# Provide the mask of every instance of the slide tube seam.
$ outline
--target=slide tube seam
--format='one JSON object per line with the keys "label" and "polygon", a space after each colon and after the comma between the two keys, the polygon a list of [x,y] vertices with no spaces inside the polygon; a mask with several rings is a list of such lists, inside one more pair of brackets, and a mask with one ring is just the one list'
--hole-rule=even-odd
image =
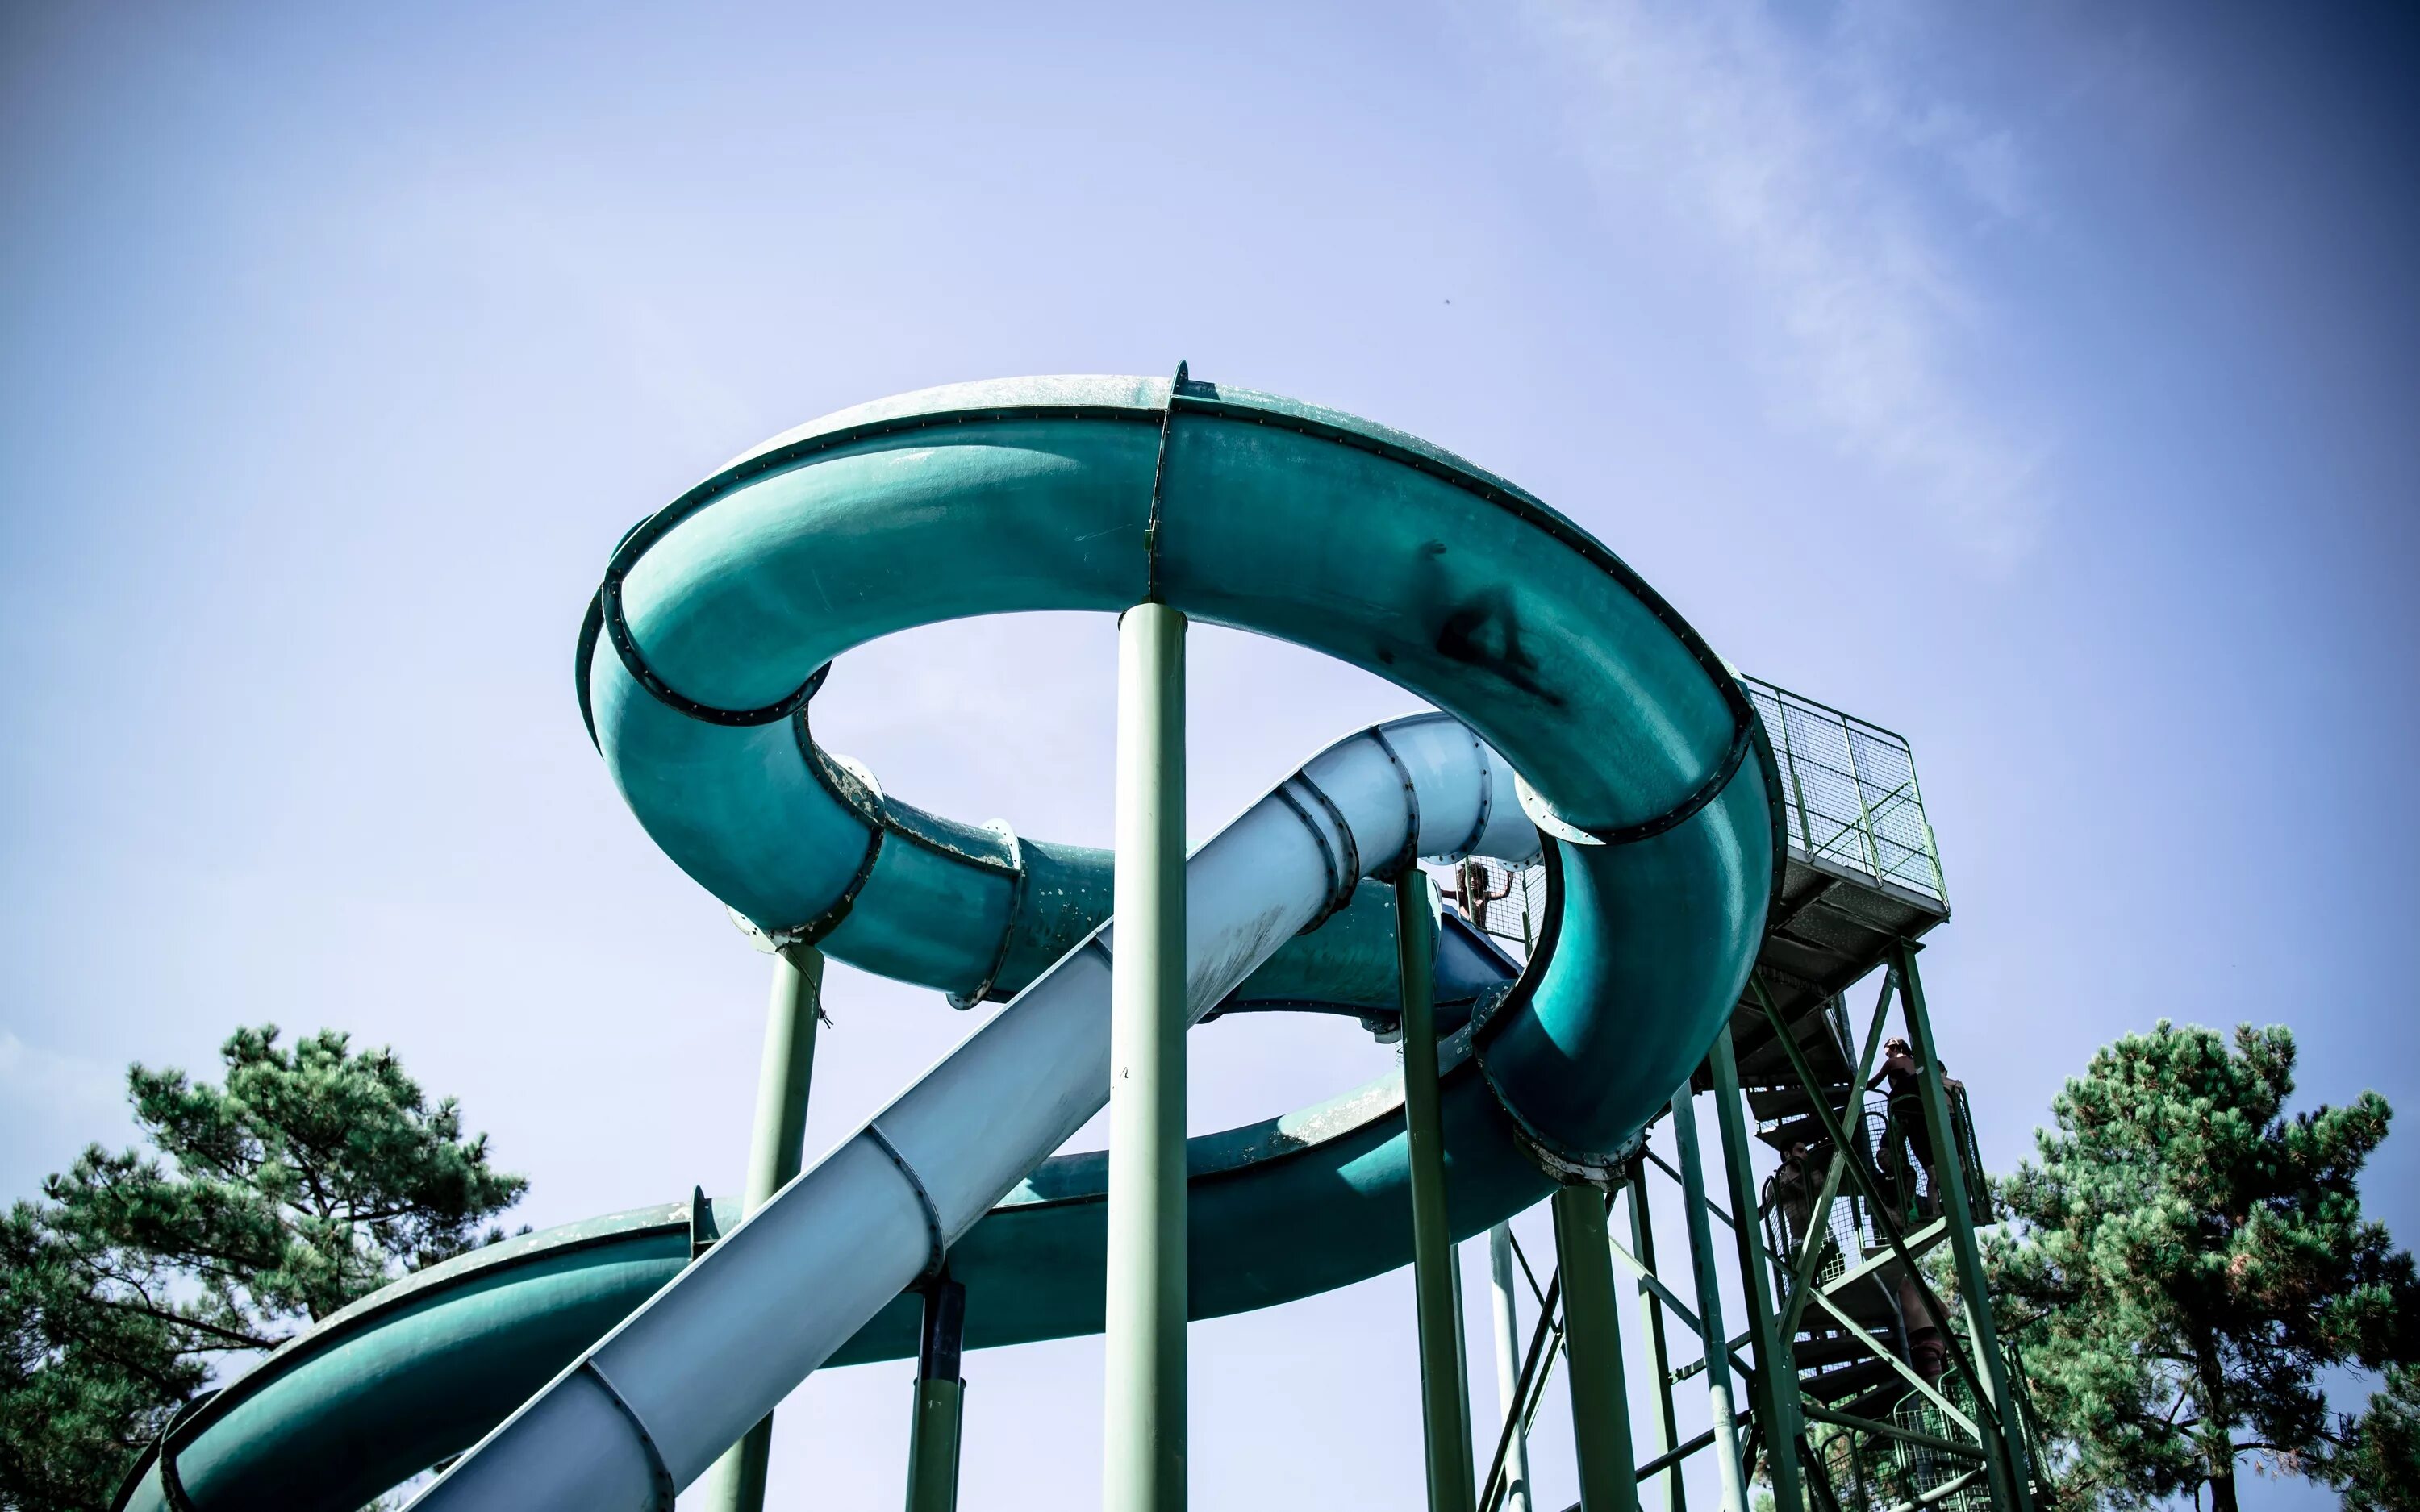
{"label": "slide tube seam", "polygon": [[927,1263],[917,1277],[917,1284],[928,1284],[942,1273],[947,1260],[947,1242],[938,1208],[921,1178],[876,1120],[869,1119],[863,1130],[875,1145],[893,1164],[915,1196],[925,1222],[930,1248]]}
{"label": "slide tube seam", "polygon": [[1131,423],[1149,418],[1166,426],[1165,415],[1149,416],[1112,407],[1043,405],[946,411],[906,419],[870,423],[813,437],[749,457],[720,470],[628,531],[609,562],[603,585],[593,600],[576,656],[575,680],[582,712],[593,744],[597,743],[587,671],[600,631],[613,627],[617,653],[633,677],[669,707],[706,722],[739,726],[770,723],[811,700],[822,669],[790,697],[752,711],[721,710],[685,698],[651,671],[621,617],[619,583],[650,546],[680,522],[738,485],[814,455],[866,440],[946,425],[1025,420],[1097,419]]}
{"label": "slide tube seam", "polygon": [[589,685],[589,669],[597,641],[601,633],[603,615],[601,587],[592,597],[584,615],[575,652],[575,690],[582,723],[593,747],[602,756],[601,744],[596,731],[593,701]]}
{"label": "slide tube seam", "polygon": [[1279,414],[1213,396],[1171,392],[1170,407],[1287,430],[1365,452],[1443,480],[1512,513],[1608,573],[1671,633],[1715,681],[1719,694],[1733,712],[1736,725],[1754,717],[1754,707],[1717,655],[1663,596],[1609,549],[1546,504],[1458,457],[1448,460],[1419,450],[1304,416]]}
{"label": "slide tube seam", "polygon": [[997,820],[990,823],[1005,840],[1010,855],[1009,870],[1011,891],[1000,942],[984,978],[967,993],[945,993],[945,999],[954,1008],[963,1011],[978,1006],[988,998],[1009,957],[1028,888],[1028,872],[1024,864],[1020,840],[1007,821]]}
{"label": "slide tube seam", "polygon": [[1144,601],[1161,602],[1159,535],[1163,517],[1168,455],[1177,409],[1176,397],[1187,382],[1187,364],[1180,359],[1171,384],[1170,398],[1161,419],[1147,517],[1143,535],[1145,576]]}
{"label": "slide tube seam", "polygon": [[806,767],[830,797],[854,812],[870,826],[867,841],[856,869],[839,895],[823,910],[801,923],[765,932],[777,945],[797,944],[814,946],[845,920],[861,892],[871,878],[891,827],[885,824],[879,797],[867,792],[853,776],[830,762],[810,737],[804,704],[793,713],[793,734]]}
{"label": "slide tube seam", "polygon": [[660,702],[690,718],[721,726],[748,727],[774,723],[804,706],[819,687],[830,669],[829,661],[812,672],[800,686],[785,697],[753,709],[731,710],[703,703],[677,691],[648,666],[629,629],[620,603],[624,572],[610,568],[599,592],[604,634],[629,675]]}
{"label": "slide tube seam", "polygon": [[[1395,770],[1403,789],[1406,818],[1404,843],[1381,870],[1371,875],[1392,886],[1417,864],[1420,817],[1416,785],[1408,767],[1380,726],[1373,725],[1368,732]],[[1466,844],[1466,851],[1483,834],[1492,803],[1492,775],[1482,762],[1479,828]]]}
{"label": "slide tube seam", "polygon": [[592,1355],[582,1360],[579,1369],[592,1377],[614,1406],[631,1425],[645,1457],[657,1495],[655,1502],[656,1512],[673,1512],[677,1488],[659,1449],[646,1425],[602,1369],[597,1359]]}
{"label": "slide tube seam", "polygon": [[[1737,772],[1753,742],[1756,716],[1751,705],[1745,718],[1735,724],[1733,735],[1725,754],[1709,778],[1679,804],[1663,814],[1638,824],[1606,828],[1574,825],[1603,844],[1621,845],[1654,838],[1684,824],[1722,794]],[[1723,686],[1736,692],[1736,685],[1726,672],[1723,676]]]}
{"label": "slide tube seam", "polygon": [[1274,790],[1275,795],[1311,835],[1319,852],[1326,882],[1327,901],[1318,915],[1297,933],[1309,933],[1335,910],[1334,901],[1342,884],[1334,846],[1324,829],[1313,821],[1309,811],[1290,792],[1290,779]]}
{"label": "slide tube seam", "polygon": [[1623,1174],[1623,1168],[1644,1140],[1644,1129],[1621,1149],[1606,1152],[1573,1150],[1541,1132],[1514,1106],[1487,1063],[1486,1049],[1527,1005],[1548,970],[1559,943],[1565,890],[1561,876],[1561,842],[1541,831],[1546,889],[1544,924],[1525,968],[1508,990],[1478,1004],[1468,1027],[1473,1059],[1495,1100],[1507,1117],[1517,1146],[1552,1179],[1562,1184],[1583,1183],[1606,1186]]}
{"label": "slide tube seam", "polygon": [[1342,810],[1326,792],[1307,771],[1297,771],[1296,779],[1320,805],[1338,833],[1343,854],[1341,869],[1343,878],[1342,884],[1323,913],[1310,927],[1314,928],[1335,913],[1349,905],[1363,873],[1357,838]]}
{"label": "slide tube seam", "polygon": [[[1351,903],[1362,873],[1357,841],[1351,826],[1332,798],[1300,768],[1275,791],[1276,795],[1311,833],[1319,849],[1328,880],[1328,895],[1318,912],[1296,933],[1311,933]],[[1336,832],[1336,841],[1331,841],[1302,803],[1287,789],[1297,782],[1318,802]]]}

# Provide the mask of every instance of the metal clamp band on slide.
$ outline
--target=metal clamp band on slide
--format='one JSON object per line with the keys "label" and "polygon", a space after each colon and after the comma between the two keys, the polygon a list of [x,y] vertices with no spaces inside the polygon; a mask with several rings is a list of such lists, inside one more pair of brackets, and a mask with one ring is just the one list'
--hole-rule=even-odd
{"label": "metal clamp band on slide", "polygon": [[1650,839],[1671,830],[1695,816],[1725,790],[1742,764],[1753,743],[1758,722],[1752,709],[1736,723],[1730,747],[1709,778],[1673,809],[1652,819],[1630,825],[1603,828],[1575,826],[1606,845],[1619,845]]}
{"label": "metal clamp band on slide", "polygon": [[1331,899],[1328,913],[1332,914],[1349,904],[1362,875],[1362,864],[1355,833],[1340,809],[1320,785],[1305,772],[1298,771],[1295,778],[1318,802],[1336,829],[1342,848],[1342,858],[1340,868],[1342,881],[1336,896]]}
{"label": "metal clamp band on slide", "polygon": [[1159,538],[1170,441],[1177,410],[1177,396],[1187,381],[1187,364],[1180,360],[1171,385],[1170,397],[1162,417],[1143,541],[1146,571],[1145,602],[1161,602]]}
{"label": "metal clamp band on slide", "polygon": [[947,1259],[947,1247],[938,1210],[922,1180],[876,1121],[869,1120],[864,1133],[895,1165],[911,1189],[920,1205],[925,1221],[930,1247],[928,1262],[916,1279],[918,1284],[929,1283],[941,1273]]}
{"label": "metal clamp band on slide", "polygon": [[603,614],[601,588],[592,598],[584,615],[575,652],[574,682],[577,702],[583,725],[593,748],[602,754],[601,744],[597,733],[590,683],[590,667],[596,644],[602,632]]}
{"label": "metal clamp band on slide", "polygon": [[[1313,932],[1348,904],[1358,883],[1357,846],[1339,810],[1322,790],[1299,771],[1275,790],[1275,795],[1294,814],[1311,835],[1319,851],[1327,880],[1327,896],[1320,909],[1297,933],[1306,934]],[[1308,788],[1338,828],[1343,845],[1352,851],[1349,870],[1324,828],[1290,789],[1297,782]]]}
{"label": "metal clamp band on slide", "polygon": [[631,1425],[646,1458],[657,1495],[654,1504],[655,1512],[673,1512],[677,1489],[659,1450],[644,1422],[603,1371],[594,1355],[582,1362],[581,1369],[590,1375]]}
{"label": "metal clamp band on slide", "polygon": [[1540,835],[1546,885],[1544,925],[1527,965],[1507,990],[1481,997],[1468,1026],[1473,1062],[1510,1126],[1515,1145],[1541,1169],[1562,1184],[1583,1183],[1607,1187],[1622,1178],[1644,1140],[1643,1129],[1612,1151],[1576,1150],[1548,1136],[1525,1118],[1499,1084],[1488,1060],[1488,1051],[1500,1032],[1526,1007],[1552,962],[1559,944],[1564,903],[1559,841],[1544,834]]}
{"label": "metal clamp band on slide", "polygon": [[814,670],[796,690],[771,703],[751,709],[732,710],[706,704],[679,693],[647,666],[624,616],[621,601],[622,566],[610,567],[597,599],[600,627],[628,672],[661,703],[694,719],[723,726],[743,727],[768,724],[786,717],[813,698],[830,670],[830,660]]}
{"label": "metal clamp band on slide", "polygon": [[[1290,779],[1274,790],[1274,795],[1297,819],[1310,833],[1319,850],[1327,882],[1327,892],[1332,900],[1338,882],[1338,872],[1334,850],[1325,832],[1311,816],[1308,810],[1290,792]],[[1306,926],[1305,933],[1312,926]]]}
{"label": "metal clamp band on slide", "polygon": [[[1367,733],[1394,767],[1403,787],[1405,810],[1405,828],[1404,841],[1398,852],[1376,875],[1391,884],[1405,875],[1418,862],[1420,815],[1417,788],[1407,767],[1381,726],[1373,726]],[[1492,781],[1487,781],[1483,787],[1492,791]]]}
{"label": "metal clamp band on slide", "polygon": [[833,903],[805,922],[776,932],[768,932],[778,943],[817,945],[845,920],[875,869],[889,831],[879,795],[864,790],[855,778],[830,761],[811,739],[804,703],[792,714],[795,739],[809,771],[830,796],[857,813],[869,825],[868,841],[854,872]]}
{"label": "metal clamp band on slide", "polygon": [[1011,893],[1001,938],[985,974],[967,994],[948,993],[944,997],[954,1009],[970,1011],[988,998],[1006,963],[1029,885],[1019,839],[1006,821],[991,821],[991,825],[1003,836],[1009,851],[1011,872]]}

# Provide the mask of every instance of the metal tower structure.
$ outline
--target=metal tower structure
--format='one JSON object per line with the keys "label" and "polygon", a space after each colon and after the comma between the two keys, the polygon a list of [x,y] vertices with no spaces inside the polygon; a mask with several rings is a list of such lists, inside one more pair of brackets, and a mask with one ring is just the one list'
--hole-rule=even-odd
{"label": "metal tower structure", "polygon": [[[1943,1072],[1917,960],[1922,937],[1950,917],[1945,881],[1907,741],[1885,729],[1755,678],[1741,677],[1765,725],[1786,789],[1787,870],[1747,991],[1696,1073],[1648,1134],[1621,1183],[1603,1197],[1614,1261],[1633,1292],[1651,1377],[1636,1385],[1653,1398],[1630,1465],[1636,1504],[1653,1512],[1687,1512],[1681,1467],[1701,1454],[1713,1457],[1723,1512],[1747,1512],[1760,1481],[1776,1512],[2034,1512],[2042,1458],[2020,1363],[1997,1335],[1974,1230],[1991,1212],[1962,1085]],[[1481,1475],[1480,1512],[1529,1511],[1526,1440],[1559,1359],[1587,1328],[1615,1335],[1619,1323],[1572,1309],[1559,1270],[1532,1266],[1505,1225],[1493,1233],[1502,1412]],[[1525,959],[1546,910],[1544,870],[1468,862],[1449,892],[1470,921]],[[1678,1189],[1683,1233],[1658,1232],[1653,1195],[1659,1184]],[[1681,1400],[1694,1392],[1708,1400],[1711,1427],[1683,1440]],[[1628,1438],[1629,1427],[1574,1413],[1578,1439]],[[1537,1314],[1526,1339],[1509,1324],[1525,1304]],[[1711,1094],[1713,1140],[1701,1134],[1699,1100]],[[1776,1168],[1760,1175],[1757,1144],[1770,1149]],[[1745,1308],[1735,1331],[1724,1319],[1735,1303]]]}

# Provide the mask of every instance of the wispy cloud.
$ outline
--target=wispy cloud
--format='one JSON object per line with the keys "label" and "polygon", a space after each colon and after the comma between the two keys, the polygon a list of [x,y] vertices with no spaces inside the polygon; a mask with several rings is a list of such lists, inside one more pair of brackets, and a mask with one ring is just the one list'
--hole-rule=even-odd
{"label": "wispy cloud", "polygon": [[1809,428],[1840,453],[1861,460],[1959,537],[1993,557],[2022,555],[2033,536],[2049,438],[2006,417],[1975,375],[1989,369],[1998,310],[1964,264],[1978,236],[2035,234],[2048,224],[2035,168],[2017,129],[1907,82],[1929,71],[1910,61],[1922,22],[1876,6],[1851,6],[1814,22],[1742,0],[1694,8],[1633,2],[1587,7],[1540,2],[1525,12],[1534,33],[1571,84],[1568,118],[1603,189],[1627,208],[1652,203],[1704,238],[1731,295],[1747,360],[1764,376],[1777,421]]}

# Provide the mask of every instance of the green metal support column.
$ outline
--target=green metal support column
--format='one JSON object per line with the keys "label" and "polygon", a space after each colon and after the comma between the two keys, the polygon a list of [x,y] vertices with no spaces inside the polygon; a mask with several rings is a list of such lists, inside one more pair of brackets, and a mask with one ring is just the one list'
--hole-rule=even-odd
{"label": "green metal support column", "polygon": [[1459,1242],[1449,1246],[1448,1270],[1451,1278],[1454,1309],[1453,1333],[1457,1347],[1455,1379],[1459,1388],[1459,1414],[1468,1439],[1475,1423],[1470,1398],[1471,1365],[1468,1356],[1468,1327],[1464,1296],[1463,1254]]}
{"label": "green metal support column", "polygon": [[1916,944],[1902,940],[1895,947],[1892,966],[1899,979],[1902,1012],[1918,1069],[1935,1178],[1942,1187],[1949,1241],[1972,1339],[1997,1424],[1984,1427],[1994,1504],[2016,1512],[2032,1512],[2031,1473],[2021,1422],[1997,1336],[1960,1152],[1955,1140],[1945,1086],[1916,961]]}
{"label": "green metal support column", "polygon": [[[1642,1277],[1636,1285],[1654,1388],[1654,1412],[1651,1414],[1652,1459],[1667,1456],[1680,1444],[1662,1301]],[[1643,1163],[1635,1164],[1628,1182],[1627,1206],[1634,1256],[1647,1273],[1655,1273],[1657,1260],[1649,1190]],[[1654,1490],[1650,1494],[1656,1512],[1686,1512],[1685,1492],[1679,1465],[1673,1465],[1651,1477]]]}
{"label": "green metal support column", "polygon": [[1723,1319],[1692,1087],[1684,1080],[1669,1103],[1680,1166],[1712,1416],[1713,1443],[1724,1512],[1749,1512],[1737,1430],[1728,1331]]}
{"label": "green metal support column", "polygon": [[1435,1026],[1434,968],[1437,902],[1426,874],[1415,869],[1396,879],[1395,897],[1407,1154],[1412,1211],[1414,1273],[1430,1512],[1472,1512],[1475,1495],[1473,1464],[1463,1381],[1452,1239],[1448,1225],[1437,1044]]}
{"label": "green metal support column", "polygon": [[1186,1066],[1185,616],[1163,604],[1149,601],[1128,609],[1120,622],[1112,950],[1111,1057],[1106,1295],[1105,1512],[1182,1512],[1187,1504],[1187,1246],[1185,1136]]}
{"label": "green metal support column", "polygon": [[957,1497],[965,1383],[961,1377],[965,1297],[964,1287],[944,1273],[925,1292],[906,1502],[907,1512],[954,1512]]}
{"label": "green metal support column", "polygon": [[1506,1419],[1512,1423],[1504,1473],[1507,1489],[1501,1504],[1504,1512],[1532,1512],[1527,1435],[1521,1421],[1520,1378],[1522,1351],[1514,1286],[1514,1265],[1509,1224],[1499,1223],[1490,1230],[1490,1261],[1498,1398],[1501,1415],[1497,1427],[1500,1438]]}
{"label": "green metal support column", "polygon": [[1568,1389],[1574,1427],[1582,1512],[1637,1512],[1639,1503],[1604,1196],[1592,1186],[1563,1186],[1551,1198],[1564,1309]]}
{"label": "green metal support column", "polygon": [[[812,946],[791,945],[775,952],[748,1176],[743,1196],[745,1211],[753,1211],[799,1173],[820,1006],[824,957]],[[772,1423],[769,1413],[718,1460],[703,1482],[700,1504],[707,1512],[761,1512],[765,1498]]]}
{"label": "green metal support column", "polygon": [[1764,1255],[1757,1193],[1731,1033],[1728,1024],[1714,1041],[1710,1057],[1735,1239],[1758,1373],[1753,1388],[1756,1415],[1765,1427],[1762,1438],[1776,1512],[1803,1512],[1804,1491],[1795,1443],[1804,1431],[1799,1411],[1798,1384],[1791,1337],[1779,1328],[1773,1271]]}

